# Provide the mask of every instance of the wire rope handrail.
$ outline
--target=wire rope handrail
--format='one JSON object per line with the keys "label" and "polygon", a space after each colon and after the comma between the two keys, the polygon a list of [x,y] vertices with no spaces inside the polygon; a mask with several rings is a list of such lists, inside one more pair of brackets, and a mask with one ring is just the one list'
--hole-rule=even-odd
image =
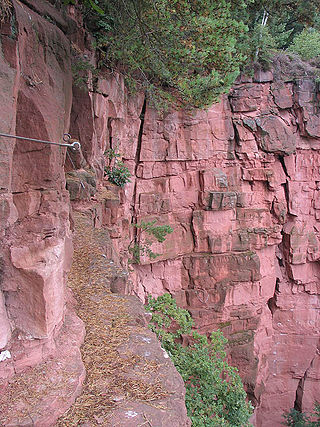
{"label": "wire rope handrail", "polygon": [[68,147],[77,150],[81,149],[81,145],[79,141],[67,142],[71,140],[71,135],[67,133],[63,134],[63,139],[64,143],[55,142],[37,139],[8,134],[0,132],[0,136],[10,138],[35,142],[40,143],[46,143],[46,144],[62,146]]}

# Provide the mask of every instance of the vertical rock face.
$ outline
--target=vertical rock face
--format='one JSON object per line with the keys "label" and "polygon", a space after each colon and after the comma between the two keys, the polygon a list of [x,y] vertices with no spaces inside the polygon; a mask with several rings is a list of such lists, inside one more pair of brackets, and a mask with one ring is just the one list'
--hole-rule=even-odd
{"label": "vertical rock face", "polygon": [[[293,82],[273,81],[272,73],[267,76],[259,75],[256,80],[235,85],[229,96],[205,111],[156,113],[150,106],[136,108],[136,118],[140,114],[140,130],[132,127],[125,114],[113,115],[109,130],[117,135],[117,144],[133,174],[132,183],[126,185],[118,203],[118,209],[105,205],[105,222],[112,230],[112,234],[125,255],[130,238],[126,241],[125,236],[133,232],[129,225],[133,216],[135,222],[157,220],[159,224],[169,224],[175,230],[162,245],[154,244],[152,250],[161,254],[155,261],[145,260],[132,273],[133,291],[143,299],[148,292],[157,295],[170,291],[180,304],[191,312],[199,330],[206,333],[220,327],[229,340],[231,359],[239,368],[249,395],[257,407],[254,421],[256,426],[281,426],[283,411],[294,407],[304,410],[312,409],[314,401],[319,399],[319,249],[319,188],[320,172],[318,94],[314,81],[309,79]],[[126,134],[129,130],[132,136],[130,144]]]}
{"label": "vertical rock face", "polygon": [[[65,149],[61,147],[0,137],[0,230],[1,252],[0,275],[0,349],[10,348],[13,359],[0,363],[0,378],[7,378],[13,368],[17,371],[40,361],[54,345],[53,337],[63,322],[65,307],[65,275],[71,260],[72,250],[69,221],[69,195],[65,188],[64,168]],[[61,141],[63,134],[69,127],[72,93],[72,80],[70,62],[70,45],[62,31],[55,25],[21,3],[14,3],[11,19],[0,26],[0,132],[51,141]]]}
{"label": "vertical rock face", "polygon": [[[46,3],[30,2],[32,8],[16,2],[12,21],[0,27],[0,132],[58,141],[66,130],[80,140],[84,157],[66,165],[68,170],[88,164],[100,179],[103,175],[105,148],[117,148],[132,174],[131,182],[111,197],[109,183],[106,195],[92,204],[92,215],[96,224],[108,227],[115,246],[126,262],[128,245],[135,235],[132,223],[157,220],[158,224],[170,224],[174,231],[163,244],[153,244],[152,250],[160,254],[155,260],[144,259],[140,265],[132,265],[131,290],[143,300],[147,294],[172,293],[180,305],[190,310],[200,331],[207,332],[220,328],[228,338],[232,362],[238,366],[250,397],[256,405],[254,425],[261,427],[281,425],[281,412],[292,407],[308,411],[319,398],[320,364],[319,358],[320,230],[320,132],[319,93],[315,82],[310,77],[293,82],[273,81],[272,73],[259,73],[252,79],[240,79],[228,96],[205,111],[156,113],[142,94],[129,98],[120,77],[100,77],[90,92],[71,87],[70,43],[65,35],[72,27]],[[1,241],[0,276],[0,349],[15,349],[13,360],[0,363],[0,378],[8,378],[13,371],[38,362],[47,354],[64,317],[65,297],[64,282],[72,254],[69,221],[69,196],[65,189],[64,167],[65,149],[0,137],[0,237]],[[82,171],[82,186],[73,183],[72,197],[77,201],[84,193],[88,200],[93,193],[89,174]],[[84,50],[76,33],[69,35]]]}

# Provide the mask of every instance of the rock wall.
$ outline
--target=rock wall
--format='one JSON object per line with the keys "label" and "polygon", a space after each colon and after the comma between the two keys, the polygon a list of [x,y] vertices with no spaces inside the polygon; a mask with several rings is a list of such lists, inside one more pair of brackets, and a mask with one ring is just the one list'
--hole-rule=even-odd
{"label": "rock wall", "polygon": [[[161,224],[170,224],[174,231],[163,244],[153,244],[152,249],[161,254],[154,262],[146,259],[139,265],[132,265],[130,290],[143,300],[148,293],[158,295],[168,291],[174,295],[180,305],[190,310],[200,331],[209,332],[219,327],[229,339],[231,360],[238,366],[250,397],[256,406],[254,425],[264,427],[281,425],[281,413],[295,405],[297,409],[310,410],[319,396],[319,301],[320,135],[319,91],[313,79],[275,79],[272,73],[256,73],[254,78],[240,78],[228,96],[207,110],[194,112],[172,111],[160,114],[151,107],[142,94],[128,98],[122,78],[105,70],[88,90],[71,87],[70,48],[75,47],[80,58],[94,60],[83,32],[71,18],[58,14],[47,2],[29,1],[28,5],[16,2],[12,21],[1,26],[0,79],[0,131],[58,141],[66,130],[81,142],[83,158],[72,158],[79,171],[71,173],[68,185],[74,204],[81,204],[81,197],[91,200],[91,215],[97,227],[107,227],[124,264],[128,257],[127,248],[134,235],[132,224],[155,219]],[[14,359],[0,365],[0,377],[7,378],[16,370],[38,362],[51,350],[65,314],[65,278],[72,254],[69,215],[69,200],[64,177],[65,149],[0,138],[1,261],[0,324],[0,349],[17,348]],[[109,147],[118,149],[132,173],[131,183],[120,189],[102,180],[104,163],[103,152]],[[95,176],[105,189],[105,196],[94,197]],[[67,158],[65,171],[75,168]]]}
{"label": "rock wall", "polygon": [[[88,220],[88,229],[101,228],[104,203],[113,206],[113,194],[100,185],[101,192],[96,194],[96,181],[102,178],[108,126],[112,115],[118,116],[124,104],[124,86],[120,79],[102,79],[96,93],[91,84],[86,90],[73,85],[74,73],[72,65],[80,61],[93,60],[94,52],[89,48],[91,38],[83,29],[76,8],[54,5],[42,0],[14,2],[10,19],[0,25],[0,133],[63,143],[63,132],[70,132],[75,139],[81,138],[82,151],[74,151],[65,147],[0,136],[0,426],[29,425],[43,427],[66,425],[64,419],[57,421],[79,396],[75,411],[81,407],[81,422],[108,425],[120,424],[125,426],[152,421],[164,426],[190,426],[184,401],[185,391],[183,380],[153,334],[148,329],[143,305],[136,297],[126,296],[110,295],[110,281],[115,288],[122,284],[123,269],[118,268],[118,258],[106,231],[98,230],[99,241],[90,246],[83,229],[79,231],[86,247],[74,260],[76,264],[68,279],[68,284],[84,285],[88,291],[95,290],[87,299],[98,298],[102,309],[90,314],[93,324],[81,320],[75,312],[83,302],[84,293],[80,291],[78,303],[66,285],[73,255],[73,232],[77,226],[73,208],[77,208]],[[95,380],[101,385],[89,415],[84,413],[88,407],[87,395],[97,391]],[[96,360],[83,356],[90,364],[84,364],[80,348],[92,348]],[[113,106],[105,92],[113,90],[117,95],[118,105]],[[104,339],[111,347],[102,363],[95,343],[100,342],[102,356],[107,354]],[[124,332],[122,338],[116,332],[114,318]],[[89,377],[94,364],[98,364],[102,370]],[[107,293],[112,301],[109,306],[101,304]],[[126,376],[121,379],[119,373],[122,367]],[[98,332],[100,323],[102,327],[103,337]],[[90,332],[85,338],[85,325]],[[87,373],[86,388],[82,386]],[[69,422],[78,423],[79,417]],[[88,346],[88,336],[93,340]],[[124,391],[122,395],[117,380]]]}
{"label": "rock wall", "polygon": [[[55,339],[64,321],[66,302],[65,281],[72,257],[72,243],[69,216],[69,194],[65,187],[64,166],[66,149],[58,146],[0,137],[0,201],[1,205],[0,224],[1,259],[0,308],[0,351],[5,348],[11,351],[12,358],[0,363],[0,380],[4,381],[14,373],[43,361],[56,347]],[[70,57],[70,43],[64,33],[54,22],[55,17],[65,29],[69,25],[49,3],[34,2],[31,8],[19,2],[15,2],[11,18],[0,26],[0,132],[33,138],[61,142],[63,134],[69,129],[72,100],[72,79]]]}
{"label": "rock wall", "polygon": [[[172,111],[160,114],[138,100],[134,113],[130,103],[125,111],[121,109],[109,119],[109,140],[113,147],[117,145],[133,175],[131,183],[126,185],[118,200],[108,205],[104,220],[125,259],[129,242],[134,237],[132,223],[157,219],[158,224],[170,224],[175,230],[162,245],[154,244],[153,250],[161,254],[154,262],[146,259],[140,265],[135,265],[131,275],[132,291],[144,299],[147,294],[172,293],[180,305],[191,311],[199,331],[208,332],[220,327],[229,340],[231,359],[239,368],[249,395],[256,406],[254,422],[257,427],[281,425],[283,411],[294,407],[307,411],[312,409],[314,401],[319,399],[319,227],[320,133],[319,92],[312,78],[274,80],[273,73],[260,73],[253,78],[240,78],[228,96],[205,111],[190,112]],[[119,108],[119,102],[111,90],[109,100]]]}

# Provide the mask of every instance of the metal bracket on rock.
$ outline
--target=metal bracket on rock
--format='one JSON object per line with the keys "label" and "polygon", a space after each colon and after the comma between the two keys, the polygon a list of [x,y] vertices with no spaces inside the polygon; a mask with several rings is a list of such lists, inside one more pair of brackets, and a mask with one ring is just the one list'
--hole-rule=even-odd
{"label": "metal bracket on rock", "polygon": [[29,141],[54,145],[63,146],[71,148],[75,150],[79,150],[81,147],[81,145],[79,141],[68,142],[71,140],[71,135],[67,133],[63,134],[63,139],[64,143],[53,142],[51,141],[42,140],[31,138],[13,135],[10,134],[0,133],[0,136],[4,137],[17,139]]}

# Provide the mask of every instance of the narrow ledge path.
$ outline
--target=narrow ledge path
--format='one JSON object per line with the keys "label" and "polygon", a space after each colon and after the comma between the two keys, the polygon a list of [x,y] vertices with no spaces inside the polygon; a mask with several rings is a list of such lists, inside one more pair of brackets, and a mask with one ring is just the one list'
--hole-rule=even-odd
{"label": "narrow ledge path", "polygon": [[74,212],[74,253],[72,267],[68,277],[68,307],[63,325],[55,339],[55,350],[44,362],[15,375],[0,396],[0,427],[91,427],[95,426],[118,427],[189,427],[191,424],[187,416],[184,400],[185,389],[181,378],[155,336],[148,328],[144,308],[138,297],[111,293],[110,286],[115,279],[120,280],[128,274],[112,259],[113,247],[108,231],[93,228],[91,216],[86,212]]}
{"label": "narrow ledge path", "polygon": [[112,254],[111,240],[106,230],[93,228],[89,219],[84,212],[74,212],[75,231],[73,263],[68,282],[76,301],[76,312],[85,325],[86,335],[81,351],[86,371],[86,378],[82,392],[74,404],[58,421],[56,426],[80,426],[84,427],[99,426],[119,426],[128,427],[149,426],[153,427],[168,426],[174,427],[189,425],[184,404],[184,386],[181,378],[176,371],[171,361],[161,347],[155,336],[148,328],[144,309],[137,297],[114,294],[110,290],[110,283],[116,278],[128,274],[105,254]]}

